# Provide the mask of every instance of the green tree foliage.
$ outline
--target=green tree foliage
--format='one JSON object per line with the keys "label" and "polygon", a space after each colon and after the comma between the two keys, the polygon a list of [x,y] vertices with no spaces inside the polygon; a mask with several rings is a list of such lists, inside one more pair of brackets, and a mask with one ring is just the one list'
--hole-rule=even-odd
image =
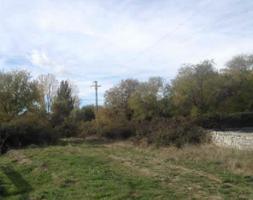
{"label": "green tree foliage", "polygon": [[150,120],[153,118],[161,116],[169,116],[170,110],[167,108],[170,108],[170,86],[164,82],[164,80],[160,77],[151,77],[148,81],[144,82],[140,82],[136,80],[129,79],[121,81],[118,85],[108,90],[105,94],[105,104],[107,108],[112,110],[115,115],[119,116],[124,117],[129,120],[133,119],[137,120]]}
{"label": "green tree foliage", "polygon": [[31,77],[29,73],[25,71],[13,71],[9,72],[0,72],[0,150],[2,154],[9,148],[25,146],[31,144],[40,144],[49,143],[53,141],[56,135],[52,135],[52,128],[46,116],[40,111],[43,106],[43,101],[41,101],[42,94],[38,85],[37,81],[31,79]]}
{"label": "green tree foliage", "polygon": [[95,119],[95,117],[94,106],[83,106],[83,107],[79,109],[75,109],[73,113],[72,112],[73,118],[77,121],[84,121],[82,122],[91,121]]}
{"label": "green tree foliage", "polygon": [[194,116],[205,113],[210,112],[214,109],[216,98],[215,100],[217,89],[217,85],[219,78],[218,72],[214,69],[212,61],[205,61],[201,63],[196,65],[187,65],[180,69],[177,77],[173,80],[172,85],[171,91],[172,95],[171,96],[172,100],[175,110],[176,114],[185,115],[192,115]]}
{"label": "green tree foliage", "polygon": [[105,92],[105,106],[108,108],[112,109],[115,114],[124,113],[124,114],[127,119],[131,119],[132,115],[132,112],[128,104],[129,99],[131,96],[135,91],[139,84],[139,81],[132,79],[125,79],[127,80],[122,80],[119,84]]}
{"label": "green tree foliage", "polygon": [[20,115],[24,112],[30,111],[39,108],[40,102],[40,94],[37,83],[36,81],[31,80],[31,77],[29,73],[25,71],[12,71],[10,72],[0,72],[0,111],[1,119],[8,118],[12,119],[14,117]]}
{"label": "green tree foliage", "polygon": [[217,110],[224,113],[243,112],[253,111],[253,55],[241,55],[233,58],[227,63],[226,67],[220,75],[221,78],[219,90],[219,106]]}
{"label": "green tree foliage", "polygon": [[116,116],[114,110],[108,108],[100,108],[97,114],[96,115],[96,126],[97,132],[100,136],[105,137],[112,139],[120,139],[127,138],[133,135],[135,134],[131,125],[131,121],[130,121],[125,117],[125,113],[120,113]]}
{"label": "green tree foliage", "polygon": [[0,152],[5,153],[9,149],[14,148],[18,148],[32,144],[40,145],[41,144],[50,144],[56,142],[58,137],[54,131],[46,116],[37,112],[28,112],[23,115],[15,118],[8,122],[0,123]]}
{"label": "green tree foliage", "polygon": [[55,98],[52,106],[53,116],[53,122],[55,125],[59,125],[60,124],[69,116],[71,112],[74,108],[75,103],[75,99],[72,94],[72,89],[68,81],[61,81],[60,85],[58,89],[57,94]]}
{"label": "green tree foliage", "polygon": [[228,67],[224,70],[226,71],[238,73],[247,72],[251,71],[253,68],[253,55],[237,55],[239,56],[235,56],[229,61],[228,61],[226,65]]}
{"label": "green tree foliage", "polygon": [[160,77],[152,77],[146,82],[144,82],[140,83],[136,90],[131,96],[129,99],[129,106],[133,113],[134,118],[138,120],[150,120],[153,118],[161,116],[167,109],[163,110],[166,103],[169,107],[168,102],[168,98],[165,90],[168,89],[164,83],[163,79]]}
{"label": "green tree foliage", "polygon": [[53,141],[56,137],[81,136],[86,136],[96,133],[101,136],[111,138],[126,138],[134,136],[147,138],[152,142],[163,145],[172,144],[179,146],[189,143],[201,143],[205,137],[204,130],[197,128],[196,123],[208,128],[217,127],[232,127],[253,126],[253,55],[239,55],[227,62],[225,69],[216,70],[213,61],[208,60],[195,64],[184,65],[179,71],[178,75],[170,83],[166,83],[161,77],[153,77],[144,82],[133,79],[123,80],[117,85],[105,92],[105,106],[100,108],[95,117],[93,106],[87,106],[80,109],[76,88],[69,81],[61,81],[59,88],[54,75],[44,75],[39,77],[37,81],[31,79],[30,74],[24,71],[0,72],[0,151],[5,151],[8,146],[28,145],[32,143],[41,144]]}

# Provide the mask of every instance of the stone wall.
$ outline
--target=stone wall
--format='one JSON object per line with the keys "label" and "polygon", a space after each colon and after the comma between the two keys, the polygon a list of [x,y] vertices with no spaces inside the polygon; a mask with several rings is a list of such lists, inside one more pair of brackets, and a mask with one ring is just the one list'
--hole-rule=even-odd
{"label": "stone wall", "polygon": [[239,149],[244,150],[253,150],[253,130],[252,132],[234,131],[211,131],[212,140],[215,144],[219,146],[230,147]]}

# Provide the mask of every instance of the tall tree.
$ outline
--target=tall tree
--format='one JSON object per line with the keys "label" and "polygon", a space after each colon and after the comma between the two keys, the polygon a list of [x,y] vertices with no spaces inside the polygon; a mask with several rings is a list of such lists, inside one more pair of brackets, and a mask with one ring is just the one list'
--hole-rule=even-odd
{"label": "tall tree", "polygon": [[165,88],[167,89],[166,85],[161,77],[152,77],[146,82],[144,82],[140,83],[133,95],[129,98],[129,106],[132,110],[134,114],[133,114],[135,119],[140,120],[149,120],[153,118],[161,116],[163,112],[163,110],[161,110],[162,106],[162,100],[165,96]]}
{"label": "tall tree", "polygon": [[53,100],[57,92],[58,84],[58,82],[53,74],[47,74],[45,75],[40,75],[38,78],[38,80],[39,86],[43,94],[43,102],[45,106],[45,108],[48,113],[51,112],[51,111]]}
{"label": "tall tree", "polygon": [[57,91],[57,94],[55,98],[52,106],[53,116],[53,121],[55,124],[59,124],[63,122],[65,118],[69,116],[71,112],[74,108],[75,103],[75,99],[72,94],[72,89],[68,81],[61,81],[60,86]]}
{"label": "tall tree", "polygon": [[186,65],[185,67],[181,68],[177,76],[172,83],[172,101],[176,110],[177,114],[190,115],[188,114],[195,115],[202,114],[214,109],[210,106],[214,104],[216,93],[216,82],[219,77],[218,72],[216,72],[213,66],[213,62],[208,60],[195,65]]}
{"label": "tall tree", "polygon": [[29,73],[25,71],[13,71],[9,72],[0,72],[0,113],[1,113],[10,117],[15,117],[13,116],[21,115],[24,111],[28,111],[38,107],[40,100],[40,94],[38,88],[37,82],[32,80],[31,81],[31,77]]}
{"label": "tall tree", "polygon": [[246,55],[242,54],[244,55],[239,55],[235,56],[230,60],[226,63],[226,67],[225,71],[235,72],[239,73],[237,72],[251,71],[253,68],[253,55]]}
{"label": "tall tree", "polygon": [[219,95],[220,104],[219,109],[222,112],[230,113],[234,112],[238,112],[253,111],[253,55],[241,55],[233,57],[230,61],[228,61],[225,68],[220,75],[222,79],[221,84]]}
{"label": "tall tree", "polygon": [[130,119],[132,115],[132,112],[130,108],[129,109],[128,101],[131,96],[135,91],[139,83],[137,80],[133,79],[125,79],[127,80],[122,80],[118,85],[108,90],[105,94],[105,103],[106,107],[112,109],[114,113],[118,114],[120,113],[124,113],[126,118]]}

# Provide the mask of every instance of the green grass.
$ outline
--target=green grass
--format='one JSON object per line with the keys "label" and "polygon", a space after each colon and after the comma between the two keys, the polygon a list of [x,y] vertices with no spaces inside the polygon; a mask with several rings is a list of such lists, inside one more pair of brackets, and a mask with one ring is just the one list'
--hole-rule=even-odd
{"label": "green grass", "polygon": [[[53,146],[42,148],[34,148],[12,151],[0,157],[0,199],[24,199],[43,200],[41,199],[54,200],[85,199],[89,200],[96,199],[151,199],[253,199],[253,175],[250,167],[253,162],[247,159],[253,157],[253,152],[245,152],[241,153],[230,151],[224,155],[229,161],[246,160],[247,164],[232,168],[228,161],[223,161],[224,158],[220,155],[208,152],[203,152],[200,148],[180,150],[170,149],[139,148],[127,143],[103,144],[93,144],[89,143],[75,144],[70,144],[63,146]],[[217,151],[217,148],[207,147],[211,151]],[[210,158],[204,157],[208,153]]]}

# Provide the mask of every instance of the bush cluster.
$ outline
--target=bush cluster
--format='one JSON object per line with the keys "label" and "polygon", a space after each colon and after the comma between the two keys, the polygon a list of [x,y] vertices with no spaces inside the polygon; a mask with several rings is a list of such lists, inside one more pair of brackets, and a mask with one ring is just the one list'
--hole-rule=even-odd
{"label": "bush cluster", "polygon": [[104,108],[102,108],[97,112],[96,121],[97,132],[100,136],[105,137],[111,139],[126,139],[134,135],[134,130],[132,126],[131,127],[131,122],[125,118],[124,113],[120,113],[116,115],[115,114],[112,110]]}
{"label": "bush cluster", "polygon": [[136,124],[136,135],[139,139],[143,138],[147,138],[148,143],[153,143],[159,146],[169,145],[173,145],[177,147],[181,147],[187,144],[198,144],[203,143],[208,141],[207,133],[204,129],[200,127],[195,125],[191,120],[184,118],[176,118],[168,119],[158,118],[160,119],[155,119],[151,121],[147,121]]}
{"label": "bush cluster", "polygon": [[36,79],[32,79],[29,72],[24,71],[0,72],[0,146],[1,152],[5,152],[8,148],[26,146],[32,144],[47,144],[54,143],[59,137],[86,137],[92,135],[113,139],[126,139],[132,137],[139,139],[145,138],[150,143],[161,145],[173,145],[180,147],[186,144],[198,144],[207,141],[207,134],[201,127],[209,129],[219,129],[249,127],[253,127],[253,71],[252,67],[253,55],[243,55],[235,57],[228,62],[226,68],[222,70],[216,70],[213,61],[207,60],[197,64],[188,64],[183,66],[175,78],[168,82],[160,77],[151,77],[145,81],[139,81],[135,79],[129,79],[123,80],[118,84],[105,92],[105,104],[99,108],[98,112],[94,112],[94,106],[79,107],[79,99],[76,93],[76,89],[71,82],[62,80],[59,84],[53,74],[41,75]]}
{"label": "bush cluster", "polygon": [[195,120],[198,125],[208,129],[217,129],[221,130],[226,129],[236,128],[253,127],[253,112],[244,112],[242,113],[231,113],[225,114],[227,113],[215,114],[204,115],[200,117],[199,117]]}
{"label": "bush cluster", "polygon": [[55,133],[52,127],[49,122],[46,118],[36,114],[35,114],[28,113],[23,116],[12,120],[9,122],[4,122],[0,124],[0,131],[1,141],[0,145],[1,149],[1,153],[5,153],[9,148],[18,148],[32,144],[41,145],[51,144],[56,142],[58,137],[57,133]]}
{"label": "bush cluster", "polygon": [[173,118],[169,119],[163,118],[158,118],[151,120],[133,121],[128,121],[123,119],[119,116],[115,117],[111,116],[109,111],[103,111],[98,113],[97,119],[91,122],[85,122],[82,127],[82,137],[93,135],[97,135],[109,139],[126,139],[132,137],[136,141],[141,141],[144,137],[149,144],[154,144],[158,146],[173,145],[177,147],[181,147],[187,144],[198,144],[203,143],[208,141],[207,132],[202,128],[196,125],[192,120],[184,118]]}

